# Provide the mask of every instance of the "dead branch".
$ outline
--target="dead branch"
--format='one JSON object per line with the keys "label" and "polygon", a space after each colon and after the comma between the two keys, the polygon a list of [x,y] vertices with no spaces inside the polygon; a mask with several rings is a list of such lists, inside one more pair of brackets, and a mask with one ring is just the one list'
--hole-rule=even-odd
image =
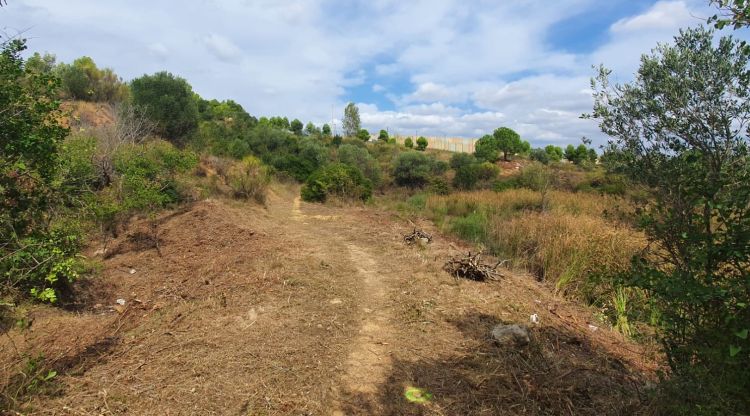
{"label": "dead branch", "polygon": [[432,240],[432,236],[420,229],[414,228],[413,232],[404,236],[403,239],[407,245],[411,245],[419,242],[423,244],[429,244]]}
{"label": "dead branch", "polygon": [[456,278],[463,278],[476,281],[497,280],[504,275],[496,269],[505,261],[501,260],[493,265],[482,263],[481,259],[482,255],[481,250],[477,253],[472,255],[470,251],[466,256],[455,256],[449,259],[445,264],[443,269]]}

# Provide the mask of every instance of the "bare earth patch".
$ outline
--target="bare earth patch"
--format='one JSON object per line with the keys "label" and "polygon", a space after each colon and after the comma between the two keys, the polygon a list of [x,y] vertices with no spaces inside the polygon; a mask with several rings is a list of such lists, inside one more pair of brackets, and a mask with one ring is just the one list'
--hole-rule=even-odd
{"label": "bare earth patch", "polygon": [[[14,409],[25,414],[86,415],[134,414],[143,415],[341,415],[368,414],[460,415],[481,414],[645,414],[647,403],[644,387],[653,376],[656,362],[642,348],[606,328],[591,331],[592,312],[557,297],[531,277],[504,272],[509,276],[496,282],[457,281],[441,270],[445,259],[469,248],[436,232],[429,224],[419,224],[436,237],[426,249],[405,246],[400,239],[412,226],[376,208],[332,207],[300,202],[295,189],[277,187],[269,197],[267,209],[224,200],[207,200],[157,219],[158,249],[139,240],[138,233],[149,231],[147,221],[133,221],[128,230],[109,246],[101,275],[80,286],[79,303],[71,311],[37,306],[31,311],[32,325],[26,330],[15,329],[0,339],[0,382],[6,396],[26,357],[43,354],[49,367],[58,371],[50,390],[18,399]],[[488,334],[496,323],[522,323],[531,326],[531,344],[513,350],[493,344]],[[422,403],[407,400],[404,393],[410,387],[430,393]],[[539,315],[539,325],[529,323],[531,313]]]}

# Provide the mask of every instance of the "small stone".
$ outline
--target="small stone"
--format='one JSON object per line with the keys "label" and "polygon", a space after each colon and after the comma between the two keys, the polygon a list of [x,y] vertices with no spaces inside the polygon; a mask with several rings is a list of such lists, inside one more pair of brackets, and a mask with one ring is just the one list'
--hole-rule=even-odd
{"label": "small stone", "polygon": [[510,325],[500,324],[495,326],[491,332],[491,335],[498,345],[505,346],[526,346],[530,341],[528,331],[524,326],[515,324]]}
{"label": "small stone", "polygon": [[331,300],[328,302],[331,304],[341,304],[342,302],[342,300],[337,298],[335,298]]}
{"label": "small stone", "polygon": [[136,270],[133,268],[132,267],[129,271],[129,275],[130,274],[132,275],[136,273]]}
{"label": "small stone", "polygon": [[125,305],[126,303],[126,301],[124,299],[120,298],[116,300],[116,303],[119,305]]}
{"label": "small stone", "polygon": [[599,328],[597,326],[589,324],[588,326],[589,330],[591,330],[593,332],[597,331]]}
{"label": "small stone", "polygon": [[540,320],[538,314],[532,314],[530,317],[530,321],[535,324],[539,324]]}

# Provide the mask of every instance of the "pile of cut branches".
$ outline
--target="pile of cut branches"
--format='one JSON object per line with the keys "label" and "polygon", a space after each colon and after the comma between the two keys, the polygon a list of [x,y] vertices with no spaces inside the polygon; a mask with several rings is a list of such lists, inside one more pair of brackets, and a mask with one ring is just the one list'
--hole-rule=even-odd
{"label": "pile of cut branches", "polygon": [[424,244],[430,243],[432,240],[432,236],[420,229],[414,228],[413,232],[404,236],[403,240],[407,245],[411,245],[420,242]]}
{"label": "pile of cut branches", "polygon": [[482,252],[480,251],[472,255],[471,251],[466,256],[457,256],[453,257],[447,261],[443,268],[447,272],[457,278],[463,278],[476,281],[496,280],[503,275],[496,269],[505,261],[501,260],[493,265],[486,264],[481,262]]}

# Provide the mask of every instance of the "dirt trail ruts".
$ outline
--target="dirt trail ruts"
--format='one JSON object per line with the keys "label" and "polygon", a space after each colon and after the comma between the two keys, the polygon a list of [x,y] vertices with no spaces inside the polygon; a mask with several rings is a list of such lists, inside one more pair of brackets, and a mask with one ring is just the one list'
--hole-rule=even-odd
{"label": "dirt trail ruts", "polygon": [[[117,250],[103,260],[103,272],[80,289],[81,303],[74,312],[41,306],[31,312],[34,324],[26,331],[15,329],[0,340],[0,387],[5,392],[25,363],[13,357],[43,355],[58,374],[48,393],[21,398],[16,409],[24,414],[75,415],[326,415],[635,414],[642,408],[640,391],[654,368],[652,358],[643,356],[643,349],[604,327],[591,332],[592,312],[555,296],[549,288],[522,274],[508,273],[500,282],[484,283],[455,280],[440,269],[447,257],[470,247],[439,233],[429,222],[420,224],[436,238],[427,248],[405,247],[400,237],[413,229],[407,220],[371,207],[323,205],[301,202],[297,187],[276,186],[264,208],[228,200],[206,200],[158,218],[160,251],[137,239],[151,222],[137,219],[112,245]],[[518,350],[494,346],[487,334],[499,322],[527,323],[532,312],[538,314],[542,323],[531,329],[532,345]],[[403,393],[410,387],[422,388],[432,396],[424,404],[407,401]],[[114,300],[126,300],[123,308]]]}

